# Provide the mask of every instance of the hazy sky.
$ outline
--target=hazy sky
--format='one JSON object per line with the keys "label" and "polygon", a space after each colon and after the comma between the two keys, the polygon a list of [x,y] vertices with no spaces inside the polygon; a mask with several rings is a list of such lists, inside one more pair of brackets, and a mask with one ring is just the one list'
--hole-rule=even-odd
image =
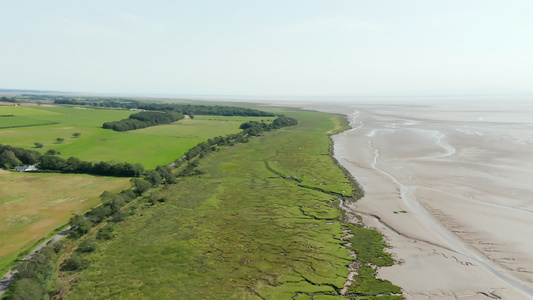
{"label": "hazy sky", "polygon": [[0,0],[0,88],[35,89],[89,92],[199,95],[392,95],[533,94],[533,1],[448,0],[332,1],[221,0],[205,1],[65,0]]}

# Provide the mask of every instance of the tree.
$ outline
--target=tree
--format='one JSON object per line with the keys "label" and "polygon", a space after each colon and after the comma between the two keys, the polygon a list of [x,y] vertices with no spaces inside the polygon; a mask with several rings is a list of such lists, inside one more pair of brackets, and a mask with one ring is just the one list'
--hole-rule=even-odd
{"label": "tree", "polygon": [[5,295],[3,299],[42,299],[46,292],[45,288],[35,280],[26,278],[22,278],[24,279],[17,280],[12,283]]}
{"label": "tree", "polygon": [[89,266],[89,261],[80,257],[78,254],[74,253],[75,254],[72,254],[70,258],[66,260],[61,269],[63,270],[70,271],[75,271],[84,269]]}
{"label": "tree", "polygon": [[41,156],[39,159],[39,168],[45,170],[49,170],[62,171],[67,167],[67,163],[66,160],[56,156]]}
{"label": "tree", "polygon": [[58,241],[53,244],[53,249],[55,253],[59,253],[63,247],[64,246],[64,242],[62,241]]}
{"label": "tree", "polygon": [[108,223],[102,228],[100,230],[97,235],[97,239],[109,240],[113,238],[113,233],[116,227],[116,224],[112,223]]}
{"label": "tree", "polygon": [[42,148],[45,146],[41,143],[37,142],[33,143],[35,144],[36,148]]}
{"label": "tree", "polygon": [[88,214],[88,218],[92,221],[96,223],[101,223],[104,219],[112,214],[111,208],[110,207],[106,205],[107,206],[99,206],[92,209]]}
{"label": "tree", "polygon": [[159,172],[158,172],[154,170],[148,170],[144,176],[144,179],[151,183],[152,186],[157,186],[161,183],[163,178],[162,177]]}
{"label": "tree", "polygon": [[73,134],[73,137],[76,138],[80,137],[81,135],[82,134],[77,132]]}
{"label": "tree", "polygon": [[36,164],[38,160],[37,159],[33,153],[25,151],[26,152],[21,153],[21,155],[17,157],[21,160],[21,161],[23,164],[30,165]]}
{"label": "tree", "polygon": [[64,138],[56,138],[56,142],[58,143],[62,143],[64,140]]}
{"label": "tree", "polygon": [[44,154],[49,155],[54,155],[58,153],[57,151],[53,149],[50,149]]}
{"label": "tree", "polygon": [[156,169],[156,171],[162,176],[166,184],[172,184],[177,183],[176,177],[175,176],[172,172],[171,168],[167,166],[158,166]]}
{"label": "tree", "polygon": [[75,227],[75,228],[69,235],[69,237],[74,238],[78,238],[84,235],[85,234],[93,227],[94,223],[84,217],[80,215],[75,215],[70,221],[70,225]]}
{"label": "tree", "polygon": [[93,238],[89,239],[87,239],[82,242],[79,246],[77,250],[79,252],[83,253],[92,252],[97,249],[98,245],[97,241]]}
{"label": "tree", "polygon": [[134,165],[133,163],[133,168],[134,176],[137,177],[141,176],[144,172],[144,168],[141,164],[137,163],[135,163]]}
{"label": "tree", "polygon": [[141,178],[134,178],[130,181],[133,183],[135,190],[135,192],[139,195],[140,195],[149,189],[150,189],[151,185],[150,182],[147,181]]}
{"label": "tree", "polygon": [[8,169],[22,164],[22,162],[18,159],[13,151],[9,150],[4,150],[4,151],[0,153],[0,167],[2,167]]}
{"label": "tree", "polygon": [[36,253],[28,260],[23,261],[16,266],[17,273],[16,274],[16,278],[28,278],[35,279],[40,281],[44,281],[46,275],[52,268],[53,270],[53,265],[47,256],[43,253]]}

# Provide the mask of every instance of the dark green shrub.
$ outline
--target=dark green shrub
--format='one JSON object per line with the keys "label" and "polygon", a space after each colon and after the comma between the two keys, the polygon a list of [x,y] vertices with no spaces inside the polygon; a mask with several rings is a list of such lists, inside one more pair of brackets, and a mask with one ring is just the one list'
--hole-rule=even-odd
{"label": "dark green shrub", "polygon": [[82,270],[88,267],[89,265],[89,261],[79,256],[79,255],[75,253],[73,254],[72,254],[70,258],[65,261],[61,269],[65,271],[75,271]]}

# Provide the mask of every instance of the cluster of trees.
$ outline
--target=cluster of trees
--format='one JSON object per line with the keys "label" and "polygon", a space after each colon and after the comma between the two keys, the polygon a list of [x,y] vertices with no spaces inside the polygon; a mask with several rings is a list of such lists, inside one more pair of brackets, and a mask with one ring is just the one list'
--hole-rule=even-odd
{"label": "cluster of trees", "polygon": [[94,162],[83,161],[75,157],[71,157],[66,159],[56,156],[44,155],[38,158],[38,166],[40,170],[44,170],[68,173],[77,173],[99,175],[106,176],[129,177],[140,177],[144,172],[144,168],[141,164],[135,163],[135,164],[119,162],[106,162],[102,161],[93,163]]}
{"label": "cluster of trees", "polygon": [[266,131],[270,131],[284,127],[293,126],[298,124],[296,119],[284,116],[282,116],[275,119],[272,123],[268,123],[253,121],[246,122],[240,125],[240,129],[243,129],[243,134],[250,136],[258,136],[262,135],[262,133]]}
{"label": "cluster of trees", "polygon": [[296,119],[289,117],[284,116],[280,116],[273,121],[271,125],[272,129],[276,129],[284,127],[294,126],[298,124],[298,122]]}
{"label": "cluster of trees", "polygon": [[69,173],[78,173],[108,176],[129,177],[140,177],[144,172],[144,168],[141,164],[135,163],[135,164],[119,162],[93,162],[83,161],[76,157],[72,157],[65,159],[54,155],[60,153],[52,149],[47,151],[47,155],[43,155],[39,152],[34,150],[28,150],[0,144],[0,168],[8,169],[22,165],[37,165],[41,171],[49,171]]}
{"label": "cluster of trees", "polygon": [[3,96],[1,97],[0,98],[0,102],[6,102],[17,103],[17,102],[16,98],[12,97],[9,97]]}
{"label": "cluster of trees", "polygon": [[56,96],[44,95],[41,97],[37,97],[34,95],[27,94],[23,94],[22,96],[29,99],[34,100],[53,100],[53,104],[73,105],[86,106],[101,107],[124,108],[130,108],[128,103],[136,103],[138,100],[134,100],[125,98],[117,98],[95,97],[76,97],[76,98],[64,96]]}
{"label": "cluster of trees", "polygon": [[128,119],[124,119],[119,121],[111,122],[107,122],[103,124],[103,129],[111,129],[117,131],[126,131],[149,127],[158,125],[163,124],[168,124],[180,120],[184,118],[183,114],[176,112],[170,111],[168,112],[141,112],[130,115]]}
{"label": "cluster of trees", "polygon": [[[71,238],[76,239],[86,234],[91,228],[107,219],[109,219],[112,223],[116,223],[122,221],[128,213],[123,211],[123,207],[140,194],[130,188],[119,193],[114,193],[106,191],[101,194],[100,198],[102,201],[102,205],[93,208],[84,215],[77,215],[70,219],[70,225],[74,227],[69,236]],[[112,239],[112,229],[113,225],[110,225],[97,239]]]}
{"label": "cluster of trees", "polygon": [[209,115],[232,116],[246,116],[269,117],[274,117],[275,115],[271,113],[254,109],[243,108],[239,107],[221,106],[194,105],[184,104],[175,104],[174,110],[180,111],[184,114],[193,115]]}
{"label": "cluster of trees", "polygon": [[8,145],[4,145],[0,144],[0,168],[8,169],[12,168],[16,166],[25,165],[32,165],[37,163],[38,159],[41,155],[38,151],[32,150],[27,150],[13,147]]}
{"label": "cluster of trees", "polygon": [[159,166],[154,170],[147,170],[143,176],[143,179],[151,184],[152,187],[155,187],[159,185],[164,183],[167,184],[172,184],[177,183],[177,181],[176,177],[173,173],[171,168],[168,166]]}

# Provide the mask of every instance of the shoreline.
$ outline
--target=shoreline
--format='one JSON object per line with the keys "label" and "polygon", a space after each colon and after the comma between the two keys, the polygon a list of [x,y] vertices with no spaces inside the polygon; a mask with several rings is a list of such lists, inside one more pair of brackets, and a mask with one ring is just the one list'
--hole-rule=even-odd
{"label": "shoreline", "polygon": [[513,112],[512,107],[504,110],[473,109],[465,110],[447,105],[446,112],[435,104],[415,109],[397,104],[324,106],[319,104],[301,105],[308,109],[346,115],[352,128],[332,136],[334,157],[359,183],[365,191],[365,197],[346,206],[363,217],[364,224],[381,232],[391,247],[389,251],[398,263],[391,267],[379,268],[378,276],[402,287],[406,299],[452,299],[459,297],[469,299],[533,299],[533,259],[526,249],[531,249],[531,242],[522,238],[533,228],[533,221],[529,221],[533,207],[533,203],[527,201],[531,190],[527,183],[533,174],[527,167],[531,157],[528,150],[533,148],[533,124],[525,126],[505,113]]}

